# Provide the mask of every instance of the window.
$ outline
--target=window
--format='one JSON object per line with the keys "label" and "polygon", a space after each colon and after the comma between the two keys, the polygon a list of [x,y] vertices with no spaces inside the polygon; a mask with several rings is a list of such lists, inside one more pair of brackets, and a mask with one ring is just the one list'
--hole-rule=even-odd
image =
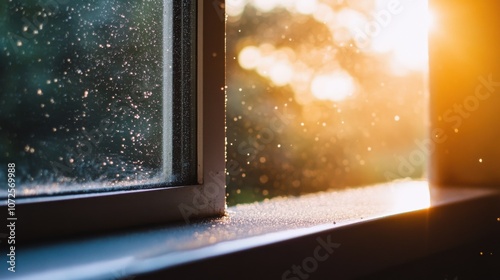
{"label": "window", "polygon": [[1,113],[6,124],[3,128],[2,164],[16,161],[17,171],[18,196],[34,196],[149,185],[153,184],[184,185],[197,183],[196,122],[196,7],[195,2],[149,1],[139,3],[119,1],[83,1],[62,5],[24,4],[21,0],[8,3],[9,21],[4,26],[8,35],[2,80],[3,88]]}
{"label": "window", "polygon": [[[14,2],[5,3],[7,13],[3,13],[0,27],[8,36],[1,40],[2,55],[0,117],[1,165],[15,164],[15,195],[18,218],[29,228],[18,230],[27,234],[38,224],[65,208],[64,221],[80,224],[75,230],[64,224],[62,232],[89,230],[93,228],[114,228],[125,225],[156,223],[161,221],[219,214],[224,211],[224,41],[206,42],[204,28],[209,28],[211,37],[222,38],[224,29],[220,17],[203,16],[203,1],[163,1],[153,0],[140,2],[91,0],[75,2],[62,1]],[[7,208],[7,186],[3,183],[0,192],[3,207]],[[125,219],[114,222],[116,213],[130,213],[131,223]],[[7,167],[0,170],[0,179],[7,182]],[[35,207],[40,216],[34,217]]]}
{"label": "window", "polygon": [[[243,33],[244,38],[230,41],[228,62],[231,66],[228,77],[246,76],[250,84],[236,88],[229,82],[228,109],[234,111],[228,127],[228,179],[254,181],[255,185],[245,189],[230,181],[229,196],[231,204],[264,199],[279,195],[301,194],[326,188],[335,188],[354,185],[350,173],[362,175],[370,163],[393,163],[373,170],[373,176],[364,177],[374,182],[408,176],[418,178],[422,176],[425,155],[435,149],[431,162],[436,167],[430,177],[446,185],[494,182],[496,144],[489,125],[498,107],[493,94],[489,96],[493,106],[476,111],[479,101],[500,86],[496,79],[498,72],[498,32],[493,1],[451,3],[445,0],[431,0],[441,13],[439,32],[431,34],[430,63],[432,96],[431,115],[433,130],[443,128],[446,132],[424,137],[423,110],[417,102],[424,102],[415,91],[426,90],[420,79],[424,71],[379,62],[394,62],[398,52],[394,48],[372,49],[381,40],[383,23],[397,19],[396,14],[409,9],[409,2],[359,1],[329,1],[327,7],[320,1],[228,1],[230,33]],[[403,263],[410,264],[391,275],[394,279],[418,278],[427,272],[410,270],[415,259],[458,246],[459,250],[430,259],[433,268],[450,262],[437,259],[456,256],[466,242],[491,234],[497,242],[500,222],[498,207],[499,191],[479,188],[438,188],[433,190],[432,207],[408,212],[400,211],[399,207],[415,200],[416,193],[400,191],[404,183],[394,183],[396,189],[386,184],[229,207],[226,217],[205,220],[189,225],[182,223],[46,242],[21,247],[22,265],[13,279],[104,278],[162,279],[166,278],[261,279],[349,278],[365,276],[378,270]],[[23,222],[17,230],[20,234],[30,231],[42,238],[75,231],[110,229],[132,224],[149,223],[221,213],[224,207],[223,177],[224,124],[224,54],[224,19],[221,0],[199,6],[198,36],[197,85],[204,93],[197,96],[198,115],[197,150],[204,185],[33,198],[24,198],[17,209]],[[399,148],[385,159],[362,157],[355,148],[364,147],[368,138],[381,132],[365,129],[373,123],[385,124],[395,129],[385,145]],[[361,22],[366,34],[343,32],[340,39],[332,35],[327,20],[344,13],[376,19]],[[487,265],[476,267],[484,276],[496,270],[498,245],[491,247],[474,246],[467,260],[486,259]],[[283,29],[298,28],[301,37],[279,31],[277,41],[284,40],[283,45],[252,41],[252,38],[275,38],[273,21],[280,20]],[[469,112],[461,127],[439,114],[451,108],[466,108]],[[411,94],[396,97],[380,83],[379,75],[396,84],[391,87]],[[435,278],[463,278],[463,274],[439,266]],[[363,111],[374,109],[365,102],[384,107],[375,116],[391,116],[383,122]],[[350,37],[355,42],[346,49],[331,42]],[[327,44],[333,45],[332,60],[346,59],[337,65],[324,57],[328,52]],[[391,95],[381,102],[367,93],[374,88],[383,95]],[[306,78],[304,92],[293,89],[297,79]],[[251,171],[256,164],[279,163],[260,170],[268,174]],[[462,58],[463,51],[477,48],[487,52],[472,52],[470,58]],[[324,114],[326,122],[313,123],[309,118]],[[309,183],[312,189],[304,188],[300,180],[297,188],[294,175]],[[442,164],[458,158],[465,160],[466,165]],[[357,49],[362,49],[351,57],[337,52]],[[472,138],[461,131],[481,133],[481,139]],[[384,146],[376,140],[370,142],[372,151]],[[322,140],[325,135],[335,140],[324,147]],[[400,145],[399,139],[424,139]],[[444,135],[449,140],[437,144],[435,139]],[[321,175],[321,163],[332,172]],[[292,189],[279,189],[289,179]],[[491,147],[482,155],[477,153],[484,145]],[[325,163],[317,151],[329,153]],[[405,201],[398,200],[400,192],[411,199]],[[296,69],[312,75],[293,75]],[[408,121],[405,116],[415,116],[416,122]],[[0,270],[0,278],[12,273]],[[320,63],[307,58],[318,55]],[[358,77],[366,71],[375,75]],[[291,108],[279,111],[281,105]],[[247,15],[259,15],[258,20]],[[467,275],[472,271],[467,263]],[[418,101],[413,104],[405,98]]]}
{"label": "window", "polygon": [[420,179],[425,176],[427,137],[427,41],[427,1],[227,1],[228,105],[227,111],[228,165],[228,204],[232,205],[279,196],[297,195],[320,191],[373,184],[407,178]]}

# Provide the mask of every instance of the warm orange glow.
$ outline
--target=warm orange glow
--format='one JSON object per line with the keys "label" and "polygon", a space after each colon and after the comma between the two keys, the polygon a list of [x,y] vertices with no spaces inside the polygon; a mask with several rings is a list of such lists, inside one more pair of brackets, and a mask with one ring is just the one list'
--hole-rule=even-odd
{"label": "warm orange glow", "polygon": [[256,70],[262,76],[271,80],[274,85],[279,86],[285,86],[291,82],[294,72],[293,67],[291,64],[292,57],[294,53],[291,49],[285,48],[276,50],[271,44],[263,44],[259,47],[251,46],[247,46],[241,50],[238,56],[238,61],[241,67],[248,70]]}
{"label": "warm orange glow", "polygon": [[311,90],[314,96],[319,99],[322,100],[341,101],[350,96],[354,93],[355,89],[355,83],[352,77],[347,73],[343,71],[337,71],[329,74],[316,76],[313,80],[311,86]]}
{"label": "warm orange glow", "polygon": [[[394,59],[392,66],[396,73],[402,70],[414,70],[425,71],[428,66],[428,40],[427,38],[430,18],[426,1],[401,1],[401,13],[392,15],[386,22],[388,22],[387,26],[383,27],[378,36],[373,36],[372,43],[373,50],[377,52],[392,52]],[[387,4],[387,0],[382,1],[378,1],[379,9],[383,9]]]}
{"label": "warm orange glow", "polygon": [[245,69],[250,70],[255,68],[258,67],[260,58],[261,58],[260,52],[258,48],[253,46],[247,46],[239,53],[239,57],[238,58],[240,66]]}
{"label": "warm orange glow", "polygon": [[[376,0],[371,8],[365,7],[368,14],[364,14],[358,10],[348,7],[336,10],[322,1],[302,0],[287,1],[277,0],[250,0],[246,1],[238,0],[228,1],[228,15],[235,17],[240,15],[246,5],[252,5],[261,12],[270,12],[276,8],[284,8],[292,13],[307,14],[311,16],[329,29],[333,39],[332,43],[345,44],[357,47],[359,52],[369,55],[389,54],[391,58],[387,64],[395,75],[403,75],[408,71],[426,71],[428,64],[427,34],[433,20],[428,10],[427,1],[403,1]],[[274,45],[264,42],[260,46],[248,45],[241,49],[238,56],[238,61],[241,67],[247,70],[253,70],[269,80],[276,86],[291,86],[295,93],[301,96],[297,98],[304,103],[315,100],[328,100],[337,102],[342,101],[355,94],[358,87],[358,82],[350,72],[335,65],[318,73],[314,73],[325,65],[321,57],[316,55],[313,60],[309,59],[312,53],[308,52],[303,53],[289,48],[278,49]]]}
{"label": "warm orange glow", "polygon": [[[232,136],[228,141],[228,158],[238,159],[239,171],[232,175],[230,184],[236,188],[228,200],[248,199],[236,191],[243,185],[254,186],[264,198],[291,190],[304,193],[349,186],[354,187],[406,178],[417,179],[422,178],[429,149],[425,142],[426,91],[425,76],[428,68],[427,41],[427,0],[379,0],[347,1],[315,0],[227,0],[226,4],[228,16],[228,76],[229,132]],[[394,199],[383,196],[391,202],[386,210],[407,211],[429,207],[428,189],[399,182],[395,185]]]}
{"label": "warm orange glow", "polygon": [[427,20],[426,18],[428,32],[432,32],[437,26],[437,20],[436,16],[434,12],[428,8],[427,13]]}
{"label": "warm orange glow", "polygon": [[423,209],[430,207],[430,193],[428,185],[426,182],[417,182],[414,181],[406,183],[399,183],[392,189],[393,199],[394,203],[391,208],[396,212],[405,212]]}

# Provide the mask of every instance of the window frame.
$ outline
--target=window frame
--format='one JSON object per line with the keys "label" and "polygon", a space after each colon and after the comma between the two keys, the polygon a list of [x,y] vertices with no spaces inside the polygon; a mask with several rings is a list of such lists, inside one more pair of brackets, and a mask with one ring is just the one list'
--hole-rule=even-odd
{"label": "window frame", "polygon": [[[16,205],[16,240],[45,240],[65,236],[101,232],[131,227],[164,223],[183,220],[187,223],[196,218],[223,215],[225,211],[225,111],[225,64],[224,47],[225,23],[218,10],[224,7],[208,5],[204,0],[197,0],[197,76],[196,80],[197,86],[197,177],[198,184],[182,186],[158,186],[149,189],[131,190],[121,190],[83,194],[71,194],[48,197],[24,197],[15,199]],[[0,216],[6,221],[7,211],[7,199],[0,201]]]}
{"label": "window frame", "polygon": [[[161,241],[148,230],[143,231],[129,239],[138,238],[140,248],[137,252],[137,258],[132,258],[133,264],[121,263],[111,258],[109,263],[98,263],[100,269],[104,271],[106,278],[113,279],[128,277],[136,279],[154,279],[178,276],[184,278],[189,276],[209,278],[213,276],[228,278],[232,275],[247,279],[255,275],[269,277],[273,273],[285,280],[284,273],[293,266],[303,263],[315,254],[313,250],[319,245],[317,238],[327,239],[331,233],[333,242],[341,242],[340,250],[335,251],[320,267],[312,278],[329,278],[336,276],[345,278],[366,275],[382,268],[411,261],[434,252],[430,248],[442,250],[480,237],[488,232],[498,235],[500,229],[497,216],[500,193],[497,185],[492,193],[479,197],[467,195],[470,190],[463,189],[452,183],[446,182],[438,189],[437,198],[441,198],[444,204],[421,210],[373,219],[358,220],[349,225],[334,226],[330,223],[328,229],[320,228],[311,228],[298,232],[283,231],[276,235],[261,235],[254,239],[248,240],[213,244],[199,250],[187,250],[176,255],[169,252],[160,252],[157,247]],[[38,264],[45,262],[51,266],[39,265],[40,272],[47,273],[55,271],[55,275],[68,278],[68,274],[57,274],[58,265],[64,273],[70,271],[80,278],[84,271],[95,278],[98,274],[85,265],[69,267],[47,258],[48,254],[58,256],[65,241],[42,247],[33,247],[35,258],[32,262]],[[154,237],[154,247],[150,256],[158,259],[156,268],[150,264],[140,267],[134,263],[145,258],[142,240]],[[219,221],[215,220],[191,226],[193,230],[201,230],[218,226]],[[94,245],[97,250],[87,250],[93,261],[103,243],[98,240]],[[40,275],[28,275],[17,274],[21,279],[38,279]],[[440,165],[435,167],[437,172],[446,171],[450,166]],[[106,236],[104,241],[108,244],[116,239]],[[261,215],[263,223],[274,222]],[[248,220],[249,226],[257,226],[254,220]],[[113,270],[120,266],[132,269],[128,270]],[[261,208],[256,204],[256,215],[260,214]],[[459,139],[464,146],[472,144]],[[487,143],[495,143],[494,139],[486,139]],[[408,271],[407,277],[412,277],[412,271]],[[150,273],[135,276],[137,272]],[[467,182],[459,181],[460,185],[467,185]],[[459,169],[460,172],[471,172],[465,169]],[[289,275],[288,279],[299,279],[293,276]],[[78,254],[77,250],[65,250]],[[192,240],[198,239],[192,234]],[[206,69],[213,69],[205,64]],[[78,246],[83,246],[80,239]],[[165,230],[176,230],[169,227]],[[91,238],[83,239],[92,242]],[[433,110],[430,115],[436,115]],[[187,261],[186,256],[192,257]],[[434,64],[437,68],[440,63]],[[447,147],[449,142],[442,146]],[[133,270],[139,268],[143,271]]]}

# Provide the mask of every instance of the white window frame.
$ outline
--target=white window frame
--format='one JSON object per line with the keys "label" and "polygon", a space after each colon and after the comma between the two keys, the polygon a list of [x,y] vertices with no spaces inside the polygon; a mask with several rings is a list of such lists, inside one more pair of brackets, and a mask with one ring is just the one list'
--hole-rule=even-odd
{"label": "white window frame", "polygon": [[[224,21],[207,1],[198,0],[197,37],[197,122],[198,184],[185,186],[159,186],[149,189],[131,190],[37,197],[16,198],[16,217],[19,222],[16,231],[16,239],[37,240],[93,232],[100,232],[129,227],[164,223],[183,220],[188,223],[193,219],[210,216],[224,215],[225,209],[225,74],[224,37],[225,28]],[[1,200],[0,205],[0,215],[5,222],[7,213],[7,200]]]}

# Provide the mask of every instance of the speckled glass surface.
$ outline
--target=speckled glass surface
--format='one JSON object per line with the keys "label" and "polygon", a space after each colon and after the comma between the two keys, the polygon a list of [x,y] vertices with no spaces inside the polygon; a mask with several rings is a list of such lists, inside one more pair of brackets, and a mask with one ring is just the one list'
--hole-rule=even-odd
{"label": "speckled glass surface", "polygon": [[[191,55],[196,46],[191,36],[195,36],[196,8],[193,1],[164,1],[158,0],[136,1],[110,0],[60,1],[14,1],[1,2],[0,28],[0,162],[3,167],[12,162],[16,164],[16,179],[18,195],[38,195],[131,187],[163,183],[174,185],[190,183],[196,180],[196,111],[190,109],[196,101],[196,88],[194,71],[196,56]],[[6,181],[6,168],[0,168],[0,181]]]}

